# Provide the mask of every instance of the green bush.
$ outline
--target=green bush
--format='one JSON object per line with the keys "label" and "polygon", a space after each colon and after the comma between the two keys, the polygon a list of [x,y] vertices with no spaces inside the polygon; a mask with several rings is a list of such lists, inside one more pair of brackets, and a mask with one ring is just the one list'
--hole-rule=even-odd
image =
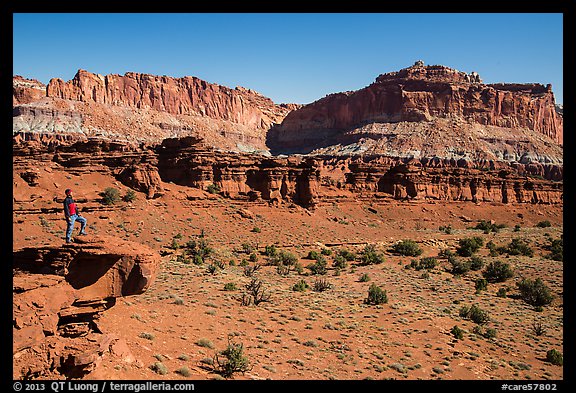
{"label": "green bush", "polygon": [[415,241],[411,240],[402,240],[392,246],[392,252],[405,256],[418,256],[422,254],[422,250]]}
{"label": "green bush", "polygon": [[470,260],[470,269],[474,271],[477,271],[482,269],[484,265],[484,261],[481,257],[477,256],[472,256]]}
{"label": "green bush", "polygon": [[310,270],[312,274],[316,274],[323,275],[327,273],[327,262],[325,258],[320,254],[319,253],[317,257],[315,263],[307,266]]}
{"label": "green bush", "polygon": [[365,304],[377,305],[381,304],[389,302],[388,301],[388,299],[386,290],[383,290],[378,286],[374,283],[370,285],[368,292],[368,296],[365,300]]}
{"label": "green bush", "polygon": [[507,297],[507,289],[503,287],[500,287],[496,294],[497,297],[501,297],[503,298]]}
{"label": "green bush", "polygon": [[345,249],[340,249],[342,250],[339,250],[337,255],[342,257],[343,258],[347,261],[354,261],[356,258],[356,254]]}
{"label": "green bush", "polygon": [[324,279],[319,279],[315,281],[313,286],[313,290],[317,292],[322,292],[332,288],[332,284],[328,283],[328,281]]}
{"label": "green bush", "polygon": [[116,189],[111,187],[107,187],[100,195],[101,195],[103,199],[103,203],[106,205],[112,205],[120,201],[120,194],[119,190]]}
{"label": "green bush", "polygon": [[479,237],[475,237],[471,238],[465,238],[459,240],[459,245],[457,248],[456,253],[461,256],[465,257],[469,257],[471,256],[482,247],[483,243],[483,239]]}
{"label": "green bush", "polygon": [[498,232],[501,228],[505,228],[507,226],[504,224],[499,224],[491,223],[491,221],[483,220],[482,220],[473,228],[476,229],[483,230],[485,234],[489,234],[491,232]]}
{"label": "green bush", "polygon": [[550,349],[552,350],[547,351],[546,357],[546,361],[554,365],[562,366],[563,364],[563,354],[558,351],[554,349]]}
{"label": "green bush", "polygon": [[310,286],[302,279],[293,285],[292,290],[295,291],[304,292]]}
{"label": "green bush", "polygon": [[508,263],[497,260],[489,263],[486,268],[482,273],[484,277],[487,281],[491,283],[499,282],[503,282],[510,278],[514,276],[514,272]]}
{"label": "green bush", "polygon": [[343,269],[347,267],[347,263],[346,259],[342,256],[340,255],[336,255],[333,259],[333,265],[334,267],[339,269]]}
{"label": "green bush", "polygon": [[534,280],[528,279],[524,279],[517,283],[522,299],[529,304],[537,307],[540,306],[544,306],[550,304],[554,298],[550,290],[544,283],[540,278]]}
{"label": "green bush", "polygon": [[332,254],[332,250],[328,248],[324,248],[321,250],[321,254],[327,256],[333,255]]}
{"label": "green bush", "polygon": [[168,372],[168,370],[166,366],[161,362],[155,362],[154,364],[150,366],[150,369],[161,375],[166,375]]}
{"label": "green bush", "polygon": [[563,261],[563,237],[559,238],[561,239],[556,239],[554,240],[550,239],[551,243],[547,246],[544,248],[550,251],[550,253],[547,258],[549,258],[556,261]]}
{"label": "green bush", "polygon": [[211,194],[217,194],[221,191],[219,186],[215,184],[210,184],[207,188],[207,192],[209,192]]}
{"label": "green bush", "polygon": [[366,273],[365,273],[361,275],[359,279],[359,282],[366,282],[370,281],[370,278],[368,274]]}
{"label": "green bush", "polygon": [[446,226],[441,226],[439,227],[439,231],[444,232],[446,234],[451,234],[453,233],[453,229],[451,225],[450,224]]}
{"label": "green bush", "polygon": [[237,289],[236,284],[233,282],[229,282],[224,285],[224,290],[227,291],[233,291]]}
{"label": "green bush", "polygon": [[451,269],[450,271],[452,274],[457,276],[466,274],[470,270],[471,266],[471,262],[468,260],[465,261],[461,260],[454,256],[449,256],[448,261],[451,265]]}
{"label": "green bush", "polygon": [[384,257],[381,253],[377,253],[374,245],[366,245],[364,249],[360,255],[360,263],[363,265],[379,264],[384,262]]}
{"label": "green bush", "polygon": [[265,248],[264,255],[269,256],[267,257],[272,257],[277,255],[278,251],[275,245],[266,245]]}
{"label": "green bush", "polygon": [[534,253],[532,249],[528,245],[528,241],[523,239],[518,238],[514,238],[504,251],[510,255],[522,255],[532,257]]}
{"label": "green bush", "polygon": [[131,202],[135,200],[136,198],[136,193],[132,190],[128,190],[122,198],[124,202]]}
{"label": "green bush", "polygon": [[216,371],[226,378],[230,377],[237,372],[242,372],[243,374],[250,369],[248,358],[244,354],[244,350],[242,342],[238,344],[232,341],[230,335],[228,338],[228,345],[226,349],[216,354],[213,363]]}
{"label": "green bush", "polygon": [[478,324],[483,324],[487,323],[490,319],[488,313],[479,308],[477,305],[473,305],[470,307],[463,306],[458,313],[461,317],[469,319]]}
{"label": "green bush", "polygon": [[464,337],[464,330],[455,325],[451,330],[451,334],[457,339],[462,340]]}
{"label": "green bush", "polygon": [[484,279],[480,278],[475,281],[475,290],[478,292],[487,289],[488,283],[486,279]]}
{"label": "green bush", "polygon": [[536,227],[543,228],[551,227],[551,224],[549,220],[545,220],[538,222],[536,225]]}

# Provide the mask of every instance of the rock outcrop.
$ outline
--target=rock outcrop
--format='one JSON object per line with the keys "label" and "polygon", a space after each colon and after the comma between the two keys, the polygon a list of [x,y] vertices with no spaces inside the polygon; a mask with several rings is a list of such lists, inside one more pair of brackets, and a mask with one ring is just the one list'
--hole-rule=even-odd
{"label": "rock outcrop", "polygon": [[[268,137],[268,145],[273,151],[284,152],[292,151],[306,153],[316,148],[329,146],[341,142],[337,139],[343,134],[370,124],[397,123],[405,122],[412,123],[430,122],[434,119],[447,119],[458,122],[511,129],[522,129],[547,136],[552,143],[563,144],[563,117],[556,112],[554,98],[550,85],[530,84],[483,84],[477,73],[468,74],[442,66],[425,66],[418,63],[413,66],[399,71],[380,75],[373,84],[357,91],[332,94],[288,114],[280,125],[270,130]],[[445,142],[458,146],[456,135],[447,134]],[[357,142],[363,135],[349,135],[348,143]],[[384,136],[375,134],[374,139]]]}
{"label": "rock outcrop", "polygon": [[36,183],[37,175],[30,159],[55,163],[76,174],[87,172],[100,172],[111,175],[132,189],[145,193],[147,198],[155,198],[165,193],[161,184],[169,182],[218,194],[229,198],[241,200],[264,201],[272,204],[293,203],[310,209],[339,190],[354,193],[397,199],[516,203],[559,204],[563,197],[563,166],[551,163],[544,164],[526,159],[521,162],[508,163],[501,160],[474,160],[435,157],[429,158],[393,157],[381,155],[318,155],[314,156],[270,157],[253,154],[218,152],[193,137],[165,139],[162,144],[156,145],[114,143],[103,140],[72,141],[55,145],[48,138],[43,149],[41,144],[42,138],[33,139],[20,136],[14,147],[15,172],[30,185]]}
{"label": "rock outcrop", "polygon": [[125,361],[134,361],[125,344],[117,337],[105,334],[98,328],[98,319],[100,314],[114,305],[117,297],[141,294],[150,286],[155,277],[161,257],[147,246],[106,236],[93,236],[77,237],[72,245],[59,245],[20,249],[13,252],[13,354],[14,362],[13,379],[46,379],[79,378],[94,370],[104,355],[121,355]]}
{"label": "rock outcrop", "polygon": [[20,76],[13,76],[13,105],[25,104],[39,100],[46,96],[46,86],[40,82],[34,79],[27,79]]}

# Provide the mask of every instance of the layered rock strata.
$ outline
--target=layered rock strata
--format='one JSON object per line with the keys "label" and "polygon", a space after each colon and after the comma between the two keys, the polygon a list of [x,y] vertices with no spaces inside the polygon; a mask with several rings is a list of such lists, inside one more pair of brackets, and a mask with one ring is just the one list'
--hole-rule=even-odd
{"label": "layered rock strata", "polygon": [[[281,124],[269,131],[268,144],[272,150],[308,152],[315,147],[324,147],[334,144],[338,137],[347,131],[359,128],[367,124],[408,122],[413,123],[428,122],[436,118],[452,119],[480,125],[501,127],[509,129],[526,129],[546,136],[559,145],[563,144],[563,118],[555,109],[555,101],[550,85],[530,84],[483,84],[477,74],[471,75],[443,66],[425,66],[420,62],[413,66],[399,71],[380,75],[371,85],[356,91],[332,94],[288,114]],[[446,144],[451,143],[452,135],[447,135]]]}

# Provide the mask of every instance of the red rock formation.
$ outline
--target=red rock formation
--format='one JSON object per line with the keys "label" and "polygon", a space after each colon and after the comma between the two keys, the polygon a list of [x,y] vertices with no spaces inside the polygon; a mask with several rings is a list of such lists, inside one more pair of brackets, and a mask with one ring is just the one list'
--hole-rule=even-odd
{"label": "red rock formation", "polygon": [[15,171],[27,181],[34,182],[34,168],[24,157],[58,163],[72,172],[97,171],[114,176],[128,186],[152,198],[163,194],[162,181],[209,191],[213,186],[221,195],[235,199],[250,200],[259,199],[273,203],[294,203],[310,209],[323,201],[324,196],[330,194],[329,187],[333,186],[356,193],[379,194],[397,199],[461,200],[510,203],[563,203],[563,169],[560,165],[531,162],[528,158],[525,163],[490,160],[475,161],[450,158],[402,158],[377,155],[328,156],[276,158],[250,154],[218,152],[203,145],[194,137],[166,139],[161,145],[153,146],[122,144],[99,140],[78,141],[68,145],[59,145],[43,152],[41,148],[14,147]]}
{"label": "red rock formation", "polygon": [[110,352],[110,346],[120,345],[117,338],[103,334],[97,327],[97,320],[100,313],[113,306],[117,297],[141,294],[149,287],[155,276],[161,257],[147,246],[106,236],[88,236],[83,238],[77,238],[74,245],[48,246],[15,250],[13,254],[14,283],[13,288],[13,337],[14,379],[29,378],[73,377],[78,378],[92,371],[104,352]]}
{"label": "red rock formation", "polygon": [[137,108],[150,108],[158,111],[181,115],[199,115],[217,119],[221,119],[259,129],[268,129],[271,125],[280,121],[290,109],[285,106],[276,105],[269,99],[252,90],[239,87],[233,89],[223,86],[209,83],[195,77],[174,78],[129,72],[124,75],[97,75],[84,70],[79,70],[73,80],[66,82],[60,79],[52,79],[47,87],[47,96],[71,100]]}
{"label": "red rock formation", "polygon": [[46,86],[40,82],[36,80],[32,79],[27,79],[20,76],[13,76],[13,105],[25,104],[36,101],[46,96]]}
{"label": "red rock formation", "polygon": [[551,87],[538,84],[482,84],[476,75],[471,76],[443,66],[426,66],[416,65],[397,72],[380,75],[373,84],[358,91],[332,94],[288,114],[280,126],[272,129],[267,137],[270,148],[310,151],[310,146],[329,146],[344,131],[371,123],[422,122],[437,118],[450,118],[463,120],[472,123],[510,128],[525,128],[548,136],[559,145],[563,143],[563,118],[556,113]]}

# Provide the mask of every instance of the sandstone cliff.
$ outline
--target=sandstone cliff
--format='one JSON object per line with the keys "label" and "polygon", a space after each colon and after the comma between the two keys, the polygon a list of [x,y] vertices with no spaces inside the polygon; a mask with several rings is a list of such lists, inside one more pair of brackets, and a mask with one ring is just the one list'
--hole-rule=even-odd
{"label": "sandstone cliff", "polygon": [[[456,129],[471,128],[477,125],[497,127],[521,133],[525,139],[533,139],[535,134],[548,136],[550,143],[561,145],[563,138],[563,119],[556,111],[551,85],[529,84],[483,84],[477,74],[468,74],[442,66],[426,66],[418,64],[400,71],[381,75],[370,85],[357,91],[332,94],[288,114],[280,126],[272,128],[268,136],[268,144],[272,150],[285,151],[309,152],[316,148],[323,148],[343,142],[348,143],[358,142],[362,136],[380,140],[386,132],[366,133],[367,126],[375,126],[380,130],[394,124],[405,124],[405,128],[412,133],[419,130],[410,128],[441,118],[435,128],[442,133],[453,125]],[[444,144],[458,146],[457,134],[448,132],[444,137]],[[388,132],[388,138],[397,136],[394,132]]]}
{"label": "sandstone cliff", "polygon": [[125,185],[145,194],[147,198],[155,198],[165,193],[161,184],[169,182],[206,191],[214,190],[224,197],[241,200],[266,202],[272,204],[292,203],[308,208],[327,202],[334,194],[407,200],[492,202],[507,203],[561,204],[563,200],[563,166],[555,164],[543,164],[536,162],[510,163],[500,160],[471,161],[463,159],[419,158],[393,157],[381,155],[328,155],[281,157],[266,157],[259,155],[215,151],[192,137],[166,139],[159,145],[128,144],[96,139],[54,142],[51,138],[31,139],[20,134],[14,141],[14,171],[32,187],[36,181],[35,168],[43,161],[59,165],[74,174],[99,172],[113,176]]}
{"label": "sandstone cliff", "polygon": [[207,116],[211,118],[225,120],[251,127],[265,130],[282,119],[288,111],[286,107],[274,104],[269,98],[263,96],[252,90],[239,87],[233,89],[204,81],[195,77],[176,78],[129,72],[124,75],[97,75],[84,70],[79,70],[73,80],[66,82],[60,79],[52,79],[47,87],[47,96],[69,100],[138,108],[146,108],[177,115]]}

